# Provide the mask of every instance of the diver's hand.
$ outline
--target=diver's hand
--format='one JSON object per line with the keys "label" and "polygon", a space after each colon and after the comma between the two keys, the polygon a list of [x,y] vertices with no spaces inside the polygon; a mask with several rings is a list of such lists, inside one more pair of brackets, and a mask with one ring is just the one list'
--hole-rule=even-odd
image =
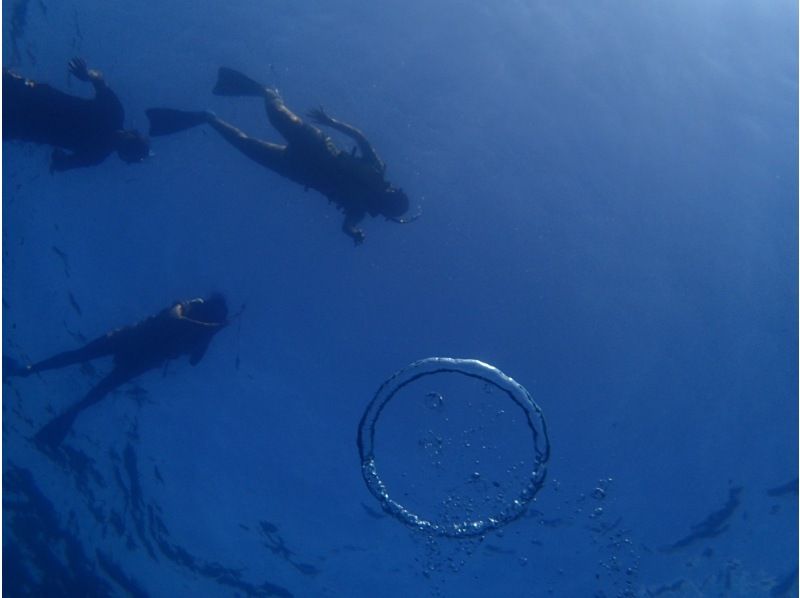
{"label": "diver's hand", "polygon": [[327,114],[322,106],[318,106],[320,107],[310,110],[308,113],[309,118],[314,122],[321,125],[330,125],[334,123],[334,119]]}
{"label": "diver's hand", "polygon": [[68,68],[70,73],[78,79],[82,81],[97,81],[102,80],[102,74],[100,71],[89,69],[86,62],[82,58],[76,57],[69,61]]}
{"label": "diver's hand", "polygon": [[68,64],[69,72],[78,79],[84,81],[89,81],[90,77],[89,70],[85,61],[81,58],[75,56]]}
{"label": "diver's hand", "polygon": [[357,225],[364,218],[364,213],[359,210],[352,210],[347,212],[346,212],[344,221],[342,225],[342,231],[354,241],[355,245],[359,245],[363,243],[365,239],[365,234]]}
{"label": "diver's hand", "polygon": [[353,238],[355,246],[358,246],[364,243],[365,238],[365,234],[360,228],[355,228],[350,232],[350,236]]}

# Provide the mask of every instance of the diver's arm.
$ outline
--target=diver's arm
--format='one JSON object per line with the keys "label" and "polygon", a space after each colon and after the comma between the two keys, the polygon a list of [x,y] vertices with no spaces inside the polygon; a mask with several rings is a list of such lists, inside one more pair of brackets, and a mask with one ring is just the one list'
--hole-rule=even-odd
{"label": "diver's arm", "polygon": [[[184,303],[178,303],[169,309],[169,316],[183,323],[193,326],[199,326],[208,329],[220,329],[226,327],[229,323],[229,321],[215,323],[211,322],[205,322],[187,317],[185,314],[185,310]],[[187,304],[191,303],[196,300],[188,301]]]}
{"label": "diver's arm", "polygon": [[109,93],[113,95],[105,80],[101,71],[94,69],[89,69],[86,62],[82,58],[76,57],[69,61],[68,68],[69,72],[78,79],[82,81],[91,83],[94,88],[97,95]]}
{"label": "diver's arm", "polygon": [[227,326],[229,322],[225,321],[220,323],[211,323],[199,321],[186,316],[187,308],[193,303],[201,302],[195,299],[189,301],[177,303],[167,310],[167,317],[174,322],[173,327],[172,334],[180,336],[188,335],[188,338],[196,337],[199,328],[201,335],[192,349],[188,352],[190,365],[195,366],[200,362],[205,354],[212,337],[221,329]]}
{"label": "diver's arm", "polygon": [[319,108],[309,111],[309,117],[318,124],[330,127],[337,130],[353,139],[357,144],[362,153],[363,159],[382,172],[385,170],[385,165],[381,160],[372,146],[365,136],[360,130],[353,126],[335,119],[329,116],[321,106]]}
{"label": "diver's arm", "polygon": [[50,172],[58,172],[100,164],[108,155],[108,153],[74,153],[70,154],[57,147],[53,152],[51,157]]}
{"label": "diver's arm", "polygon": [[362,220],[364,215],[363,212],[347,211],[345,214],[345,218],[342,227],[343,232],[354,240],[355,245],[359,245],[363,243],[365,239],[365,233],[356,225]]}
{"label": "diver's arm", "polygon": [[225,327],[230,323],[227,321],[216,323],[205,322],[201,321],[192,319],[184,316],[185,317],[181,317],[181,321],[192,325],[193,326],[200,326],[205,328],[214,329],[220,329]]}
{"label": "diver's arm", "polygon": [[76,57],[69,62],[68,68],[70,73],[77,78],[82,81],[91,83],[95,91],[95,100],[104,106],[108,112],[108,116],[121,128],[124,120],[124,109],[118,97],[107,84],[101,71],[94,69],[89,69],[86,63],[83,59]]}
{"label": "diver's arm", "polygon": [[101,71],[94,69],[89,69],[87,63],[81,58],[75,56],[68,64],[68,69],[70,73],[78,79],[85,82],[90,82],[98,93],[108,88]]}

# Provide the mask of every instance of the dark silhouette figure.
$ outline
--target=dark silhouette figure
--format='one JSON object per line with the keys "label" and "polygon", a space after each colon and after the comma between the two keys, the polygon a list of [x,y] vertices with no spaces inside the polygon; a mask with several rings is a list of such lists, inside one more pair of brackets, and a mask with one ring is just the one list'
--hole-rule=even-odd
{"label": "dark silhouette figure", "polygon": [[69,72],[80,80],[91,83],[95,91],[95,98],[89,99],[69,95],[48,85],[27,79],[7,69],[3,68],[3,140],[20,140],[55,146],[50,167],[51,171],[61,171],[100,164],[115,150],[123,161],[130,163],[140,162],[149,155],[149,141],[136,130],[123,130],[124,110],[117,96],[106,83],[100,71],[89,69],[83,59],[75,58],[68,63]]}
{"label": "dark silhouette figure", "polygon": [[55,448],[62,442],[80,412],[103,399],[110,392],[151,369],[159,368],[169,360],[188,354],[190,364],[194,366],[202,359],[213,336],[228,324],[226,301],[222,295],[215,294],[207,299],[195,299],[177,303],[134,325],[114,330],[90,342],[77,350],[67,351],[31,365],[23,366],[4,356],[3,379],[13,376],[27,376],[47,370],[56,369],[106,356],[114,356],[114,369],[93,388],[87,394],[83,399],[69,408],[47,424],[37,433],[35,439],[40,446]]}
{"label": "dark silhouette figure", "polygon": [[194,112],[166,109],[150,109],[146,111],[150,122],[150,135],[156,136],[169,134],[206,123],[213,127],[222,137],[252,160],[305,187],[315,189],[337,205],[345,214],[342,230],[359,245],[366,236],[357,225],[366,215],[375,216],[382,215],[397,222],[407,222],[401,217],[408,211],[409,201],[405,193],[385,180],[385,165],[362,132],[354,127],[331,117],[321,108],[310,111],[309,116],[315,123],[338,130],[355,141],[357,147],[351,152],[342,151],[318,127],[308,124],[286,107],[278,93],[231,69],[220,67],[217,83],[213,91],[215,95],[264,97],[268,121],[287,140],[284,146],[253,138],[209,112]]}

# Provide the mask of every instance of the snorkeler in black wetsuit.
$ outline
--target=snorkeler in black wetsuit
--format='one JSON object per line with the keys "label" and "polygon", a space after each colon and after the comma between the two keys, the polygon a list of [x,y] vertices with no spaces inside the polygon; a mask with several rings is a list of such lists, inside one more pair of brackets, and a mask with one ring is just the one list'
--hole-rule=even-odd
{"label": "snorkeler in black wetsuit", "polygon": [[75,58],[68,63],[69,72],[81,81],[90,82],[95,89],[95,98],[87,99],[66,94],[48,85],[30,80],[3,68],[3,107],[2,112],[3,140],[20,140],[56,146],[52,155],[50,171],[61,171],[100,164],[115,150],[123,161],[130,163],[140,162],[149,155],[149,141],[136,130],[123,130],[124,110],[117,96],[107,85],[100,71],[89,69],[83,59]]}
{"label": "snorkeler in black wetsuit", "polygon": [[264,97],[269,122],[286,140],[286,145],[280,145],[253,138],[209,112],[191,112],[167,109],[150,109],[146,111],[150,122],[150,136],[169,134],[205,123],[209,124],[229,142],[252,160],[305,187],[317,190],[342,209],[345,215],[343,231],[359,245],[366,236],[357,225],[367,213],[371,216],[382,215],[397,222],[407,222],[401,217],[408,211],[409,201],[405,193],[385,180],[385,166],[363,133],[355,127],[332,118],[321,108],[310,111],[309,116],[315,123],[333,128],[353,139],[361,153],[342,151],[318,128],[305,122],[286,107],[278,93],[231,69],[220,68],[217,83],[213,91],[215,95]]}
{"label": "snorkeler in black wetsuit", "polygon": [[21,366],[13,360],[3,357],[3,378],[18,376],[22,377],[48,370],[85,362],[105,356],[114,356],[114,369],[79,401],[47,424],[36,434],[35,439],[40,446],[54,448],[58,446],[66,436],[79,413],[99,401],[116,388],[149,370],[158,368],[170,360],[188,354],[190,364],[194,366],[202,359],[213,336],[229,323],[226,301],[222,295],[215,294],[206,299],[195,299],[178,303],[132,326],[116,329],[76,350],[64,352],[29,366]]}

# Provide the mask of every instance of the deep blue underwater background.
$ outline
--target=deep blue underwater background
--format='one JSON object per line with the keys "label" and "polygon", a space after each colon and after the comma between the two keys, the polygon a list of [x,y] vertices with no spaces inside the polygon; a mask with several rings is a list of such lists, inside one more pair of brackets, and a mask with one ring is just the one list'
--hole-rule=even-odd
{"label": "deep blue underwater background", "polygon": [[[147,106],[208,109],[259,137],[279,142],[257,100],[211,96],[217,67],[231,66],[280,89],[288,105],[300,112],[319,104],[363,129],[423,216],[411,225],[366,220],[364,245],[357,247],[339,231],[341,215],[322,198],[246,160],[207,128],[153,140],[154,156],[144,164],[128,166],[113,156],[96,168],[49,175],[49,148],[3,143],[3,351],[19,359],[38,360],[156,312],[175,300],[224,291],[233,310],[247,305],[240,320],[215,338],[203,362],[193,369],[183,360],[147,374],[80,416],[58,459],[41,454],[29,439],[42,424],[84,395],[111,365],[55,371],[3,384],[3,591],[10,596],[797,596],[797,288],[797,7],[795,2],[452,0],[169,2],[3,0],[3,65],[76,94],[89,95],[88,86],[66,76],[66,61],[77,54],[102,71],[125,103],[127,124],[145,130]],[[427,539],[383,514],[363,483],[355,440],[359,418],[382,381],[412,360],[435,355],[474,357],[494,364],[528,388],[546,415],[552,447],[547,482],[524,517],[480,541]],[[406,430],[410,447],[427,423],[420,420]]]}

